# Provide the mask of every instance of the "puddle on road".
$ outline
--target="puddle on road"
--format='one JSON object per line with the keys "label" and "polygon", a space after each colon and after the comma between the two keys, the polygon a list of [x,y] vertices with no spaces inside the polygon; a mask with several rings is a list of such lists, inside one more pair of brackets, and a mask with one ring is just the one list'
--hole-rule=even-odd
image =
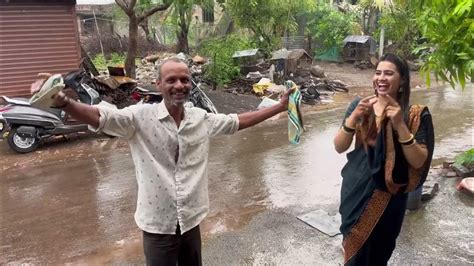
{"label": "puddle on road", "polygon": [[338,154],[334,151],[332,141],[334,134],[338,130],[340,122],[340,112],[325,112],[305,117],[307,130],[300,145],[290,145],[288,141],[286,121],[276,121],[241,132],[234,136],[225,136],[214,141],[211,150],[209,170],[210,214],[205,224],[209,226],[209,234],[242,228],[247,224],[254,215],[271,208],[281,208],[292,207],[296,210],[304,210],[316,205],[330,204],[337,205],[339,198],[339,189],[341,180],[338,174],[345,161],[345,155]]}
{"label": "puddle on road", "polygon": [[[129,157],[126,143],[119,140],[88,139],[83,142],[73,144],[59,145],[30,154],[13,154],[5,156],[1,163],[2,173],[0,181],[0,192],[2,205],[0,211],[0,231],[2,236],[1,253],[7,255],[0,259],[0,264],[10,262],[44,264],[54,264],[58,262],[68,262],[69,258],[84,254],[90,254],[107,245],[117,237],[125,238],[137,230],[133,221],[134,201],[136,182],[130,170],[133,166]],[[4,164],[16,162],[20,167]]]}
{"label": "puddle on road", "polygon": [[[104,248],[101,248],[95,251],[90,254],[82,255],[73,258],[69,258],[64,264],[71,265],[106,265],[115,264],[119,262],[123,263],[126,262],[131,265],[138,264],[142,264],[143,251],[142,244],[142,237],[132,237],[134,238],[124,239],[115,242],[112,246],[108,246]],[[141,234],[136,234],[139,236]]]}
{"label": "puddle on road", "polygon": [[436,144],[434,154],[434,165],[442,163],[442,159],[451,159],[462,151],[466,151],[474,146],[474,89],[472,84],[467,86],[464,91],[450,89],[452,88],[443,89],[443,93],[439,93],[440,89],[424,90],[413,93],[413,98],[412,102],[420,102],[428,106],[432,115],[436,138]]}
{"label": "puddle on road", "polygon": [[[209,185],[211,209],[208,221],[209,234],[237,229],[246,225],[253,216],[248,214],[257,214],[267,209],[289,207],[297,213],[324,205],[331,205],[329,212],[337,212],[341,182],[340,171],[346,162],[345,154],[338,154],[334,151],[332,140],[340,125],[345,109],[341,109],[313,114],[305,116],[307,129],[299,145],[288,145],[285,121],[275,121],[268,125],[255,127],[239,133],[235,136],[227,136],[217,139],[211,149]],[[427,105],[432,115],[436,136],[436,145],[433,164],[439,164],[446,155],[452,158],[458,153],[473,147],[473,89],[468,87],[464,92],[447,89],[420,90],[412,93],[412,102]]]}

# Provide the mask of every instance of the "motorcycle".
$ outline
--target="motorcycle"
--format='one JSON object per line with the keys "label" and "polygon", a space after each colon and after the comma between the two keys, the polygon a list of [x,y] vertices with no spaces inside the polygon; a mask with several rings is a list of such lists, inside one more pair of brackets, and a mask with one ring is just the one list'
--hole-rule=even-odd
{"label": "motorcycle", "polygon": [[[0,107],[0,136],[6,140],[10,148],[15,151],[21,153],[27,153],[36,150],[41,142],[48,138],[53,136],[79,132],[83,132],[88,130],[87,124],[80,123],[71,119],[63,110],[56,108],[49,108],[41,109],[34,107],[30,104],[28,99],[22,98],[17,98],[13,99],[2,95],[1,99],[5,102],[4,106]],[[72,72],[64,77],[64,83],[76,94],[79,101],[91,105],[100,103],[99,93],[92,88],[88,84],[74,82],[77,72]]]}
{"label": "motorcycle", "polygon": [[209,113],[213,113],[217,114],[218,112],[214,104],[213,103],[204,92],[201,88],[200,90],[200,84],[195,82],[196,81],[192,80],[192,88],[190,92],[190,102],[196,107],[198,107],[205,110]]}

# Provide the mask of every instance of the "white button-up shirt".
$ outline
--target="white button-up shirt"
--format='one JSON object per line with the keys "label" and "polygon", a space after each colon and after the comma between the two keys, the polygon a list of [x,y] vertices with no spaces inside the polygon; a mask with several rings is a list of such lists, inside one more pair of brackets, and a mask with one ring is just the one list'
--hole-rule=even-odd
{"label": "white button-up shirt", "polygon": [[[128,140],[133,158],[138,186],[137,206],[135,214],[135,221],[139,228],[149,233],[170,234],[175,234],[178,221],[182,234],[200,224],[207,214],[209,209],[208,190],[208,157],[210,137],[222,134],[233,134],[239,129],[238,115],[211,114],[199,108],[185,108],[184,119],[178,128],[163,102],[159,104],[141,104],[128,107],[120,110],[99,106],[100,118],[99,128],[93,130],[124,138]],[[179,154],[177,163],[174,159]]]}

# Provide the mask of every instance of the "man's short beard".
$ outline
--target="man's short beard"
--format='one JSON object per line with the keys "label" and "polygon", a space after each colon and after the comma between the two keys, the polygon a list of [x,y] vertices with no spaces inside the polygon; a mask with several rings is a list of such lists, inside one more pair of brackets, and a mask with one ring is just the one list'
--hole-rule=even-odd
{"label": "man's short beard", "polygon": [[180,106],[184,106],[184,105],[188,100],[189,102],[190,94],[188,93],[185,98],[184,98],[182,103],[180,102],[179,104],[177,101],[173,100],[172,96],[169,101],[165,100],[165,102],[169,104],[171,106],[179,107]]}

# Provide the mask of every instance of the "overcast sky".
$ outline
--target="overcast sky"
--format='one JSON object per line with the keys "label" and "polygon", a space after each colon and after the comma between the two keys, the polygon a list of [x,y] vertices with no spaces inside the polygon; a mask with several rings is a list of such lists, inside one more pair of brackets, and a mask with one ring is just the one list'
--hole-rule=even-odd
{"label": "overcast sky", "polygon": [[96,4],[100,5],[98,4],[107,4],[114,3],[114,0],[76,0],[77,4],[83,5],[84,4],[89,5]]}

